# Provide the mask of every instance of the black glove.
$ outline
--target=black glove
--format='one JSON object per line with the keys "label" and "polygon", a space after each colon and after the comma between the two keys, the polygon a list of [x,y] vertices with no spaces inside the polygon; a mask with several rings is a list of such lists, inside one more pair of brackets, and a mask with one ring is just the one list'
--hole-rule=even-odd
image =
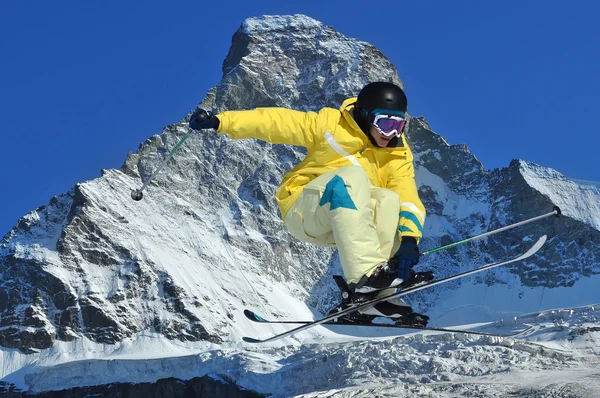
{"label": "black glove", "polygon": [[195,111],[194,111],[190,119],[189,127],[195,130],[207,129],[211,128],[217,130],[219,127],[220,121],[212,112],[199,108]]}
{"label": "black glove", "polygon": [[394,257],[396,259],[398,266],[397,270],[398,272],[398,276],[405,282],[409,280],[411,273],[413,267],[419,262],[420,254],[416,239],[412,237],[403,237],[399,248]]}

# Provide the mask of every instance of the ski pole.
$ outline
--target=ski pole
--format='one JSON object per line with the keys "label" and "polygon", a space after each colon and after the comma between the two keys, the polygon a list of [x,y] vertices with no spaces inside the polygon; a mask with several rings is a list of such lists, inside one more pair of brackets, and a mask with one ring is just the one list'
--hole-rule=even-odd
{"label": "ski pole", "polygon": [[[153,172],[148,180],[144,183],[140,189],[136,189],[132,190],[131,194],[131,198],[136,201],[140,201],[143,197],[143,191],[146,187],[153,179],[164,167],[177,151],[189,137],[191,133],[187,133],[175,146],[170,152],[166,159],[162,162],[160,166]],[[204,114],[198,116],[198,119],[203,120],[208,116]]]}
{"label": "ski pole", "polygon": [[561,215],[561,211],[558,206],[554,206],[552,212],[538,216],[497,229],[453,243],[434,249],[421,253],[422,257],[423,256],[430,254],[453,247],[475,240],[481,238],[507,230],[513,228],[554,215],[554,216],[558,217]]}

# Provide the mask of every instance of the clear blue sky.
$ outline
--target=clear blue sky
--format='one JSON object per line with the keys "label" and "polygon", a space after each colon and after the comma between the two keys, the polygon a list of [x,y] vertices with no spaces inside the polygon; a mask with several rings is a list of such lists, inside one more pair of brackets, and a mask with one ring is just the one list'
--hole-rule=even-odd
{"label": "clear blue sky", "polygon": [[350,37],[358,38],[377,46],[396,66],[407,90],[410,114],[425,116],[434,130],[445,136],[451,144],[466,143],[487,169],[507,166],[512,158],[528,159],[577,179],[600,180],[599,151],[600,33],[600,1],[461,1],[299,1],[156,1],[134,2],[109,0],[98,2],[64,0],[59,2],[33,0],[24,2],[4,1],[0,6],[0,97],[1,165],[0,237],[10,230],[20,217],[80,182],[98,177],[102,168],[119,168],[129,153],[148,137],[161,132],[162,127],[180,120],[203,99],[208,89],[220,81],[222,63],[231,43],[231,37],[246,17],[268,14],[306,14]]}

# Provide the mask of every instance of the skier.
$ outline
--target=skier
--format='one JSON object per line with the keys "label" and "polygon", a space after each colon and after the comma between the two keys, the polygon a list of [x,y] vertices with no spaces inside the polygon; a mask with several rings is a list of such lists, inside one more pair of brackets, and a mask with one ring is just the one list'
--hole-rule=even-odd
{"label": "skier", "polygon": [[[228,111],[218,114],[202,109],[195,109],[188,124],[193,130],[211,129],[227,134],[234,139],[254,138],[277,144],[287,144],[307,147],[308,153],[304,160],[285,175],[276,193],[276,198],[284,223],[291,234],[300,240],[322,246],[336,246],[347,283],[348,293],[335,311],[355,303],[392,293],[397,289],[432,280],[433,272],[414,272],[413,267],[420,261],[418,244],[421,239],[426,212],[419,197],[414,177],[413,156],[404,136],[406,124],[407,99],[401,87],[388,82],[374,82],[366,85],[355,98],[346,99],[339,109],[324,108],[317,112],[304,112],[283,108],[260,108],[244,111]],[[369,322],[377,316],[393,318],[398,324],[426,326],[429,319],[426,315],[416,313],[402,299],[380,303],[361,312],[345,316],[342,320],[356,322]]]}

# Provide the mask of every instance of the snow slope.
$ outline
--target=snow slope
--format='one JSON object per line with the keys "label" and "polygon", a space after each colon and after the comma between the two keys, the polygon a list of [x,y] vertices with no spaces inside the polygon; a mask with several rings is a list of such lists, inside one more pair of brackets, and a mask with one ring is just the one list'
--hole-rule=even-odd
{"label": "snow slope", "polygon": [[[150,333],[144,333],[115,345],[99,345],[83,339],[70,343],[60,343],[51,349],[38,354],[26,355],[14,350],[1,351],[3,380],[34,392],[130,381],[149,382],[175,375],[182,380],[209,374],[227,380],[234,380],[243,388],[278,397],[302,395],[313,396],[408,396],[433,394],[440,397],[469,396],[523,396],[527,393],[549,394],[569,388],[573,396],[600,396],[600,305],[528,314],[508,321],[461,327],[489,332],[525,329],[525,325],[537,325],[541,328],[523,340],[416,331],[396,331],[338,326],[319,327],[272,344],[256,345],[242,343],[239,338],[243,334],[264,335],[289,327],[251,324],[239,314],[238,326],[223,344],[193,343],[178,343]],[[309,317],[310,310],[297,310],[294,316]]]}

